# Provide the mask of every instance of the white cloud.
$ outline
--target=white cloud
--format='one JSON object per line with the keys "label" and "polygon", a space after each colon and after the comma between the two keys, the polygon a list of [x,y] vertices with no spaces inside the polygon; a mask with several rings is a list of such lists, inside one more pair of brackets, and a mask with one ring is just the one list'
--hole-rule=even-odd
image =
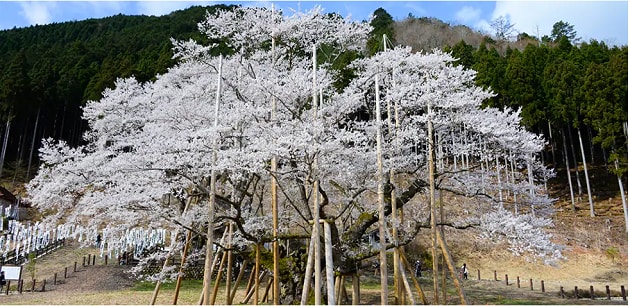
{"label": "white cloud", "polygon": [[463,24],[467,24],[472,22],[476,22],[480,19],[481,15],[481,10],[479,9],[468,6],[465,6],[456,12],[455,17],[456,21],[457,21]]}
{"label": "white cloud", "polygon": [[51,12],[56,6],[56,2],[20,2],[21,11],[20,15],[24,16],[30,25],[42,25],[47,24],[52,22],[52,16]]}
{"label": "white cloud", "polygon": [[574,26],[578,36],[587,41],[591,39],[603,40],[615,44],[627,44],[628,32],[628,2],[614,1],[544,1],[501,1],[496,3],[492,19],[502,16],[508,16],[519,32],[525,32],[531,35],[550,35],[554,23],[561,20]]}

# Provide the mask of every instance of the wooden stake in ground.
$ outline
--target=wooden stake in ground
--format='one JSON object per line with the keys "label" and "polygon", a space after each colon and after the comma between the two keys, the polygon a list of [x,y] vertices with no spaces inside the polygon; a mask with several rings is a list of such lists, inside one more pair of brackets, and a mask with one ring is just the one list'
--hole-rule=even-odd
{"label": "wooden stake in ground", "polygon": [[437,239],[442,250],[443,256],[445,257],[446,261],[448,267],[455,286],[458,291],[461,303],[464,305],[469,305],[468,301],[458,276],[457,270],[453,262],[452,258],[444,240],[440,232],[436,231],[437,235]]}
{"label": "wooden stake in ground", "polygon": [[[313,175],[314,179],[313,188],[313,201],[314,243],[314,270],[315,276],[314,285],[315,305],[320,305],[321,301],[321,255],[320,232],[320,227],[319,222],[320,218],[319,187],[319,182],[317,170],[317,157],[315,157],[313,163]],[[313,100],[314,118],[317,118],[318,105],[317,86],[317,52],[316,45],[312,45],[312,50],[313,54],[312,58],[313,72],[313,93],[312,98]]]}
{"label": "wooden stake in ground", "polygon": [[[211,171],[210,190],[208,208],[208,222],[206,248],[206,256],[204,266],[203,293],[204,291],[203,305],[209,305],[210,300],[209,296],[211,279],[211,260],[213,253],[213,240],[215,204],[216,170],[214,166]],[[222,61],[222,54],[219,58],[217,88],[215,104],[215,111],[214,126],[216,131],[218,124],[218,115],[219,103],[221,95]],[[217,137],[214,137],[212,145],[212,164],[216,166],[217,158]]]}
{"label": "wooden stake in ground", "polygon": [[379,82],[378,75],[375,75],[376,109],[377,135],[376,134],[377,146],[377,185],[379,218],[378,223],[380,243],[380,257],[379,264],[380,268],[381,292],[381,305],[387,305],[388,290],[387,279],[387,263],[386,248],[385,225],[384,191],[383,180],[382,153],[381,116],[380,111]]}
{"label": "wooden stake in ground", "polygon": [[336,305],[334,277],[334,273],[332,245],[331,229],[330,224],[324,221],[324,225],[325,253],[326,273],[327,289],[327,299],[328,305]]}
{"label": "wooden stake in ground", "polygon": [[183,268],[185,263],[188,250],[188,247],[191,239],[192,233],[192,231],[188,231],[187,234],[185,243],[180,264],[179,272],[178,275],[176,285],[173,302],[173,306],[177,304],[178,297],[181,285],[181,282],[183,278]]}
{"label": "wooden stake in ground", "polygon": [[[273,290],[274,304],[279,305],[279,281],[280,277],[279,272],[279,256],[280,258],[278,240],[278,214],[277,191],[277,183],[276,179],[277,165],[277,156],[274,154],[271,161],[271,196],[272,216],[273,252]],[[276,101],[275,96],[272,96],[271,105],[271,121],[276,124],[277,118]],[[275,67],[275,40],[274,33],[272,33],[272,44],[271,49],[273,58],[272,61]],[[274,11],[274,7],[272,3],[272,14]]]}

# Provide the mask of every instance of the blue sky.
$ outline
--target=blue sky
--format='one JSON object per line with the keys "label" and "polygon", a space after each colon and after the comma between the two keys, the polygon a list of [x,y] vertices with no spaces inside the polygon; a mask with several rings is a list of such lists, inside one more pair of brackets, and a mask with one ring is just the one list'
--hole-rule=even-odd
{"label": "blue sky", "polygon": [[508,18],[518,31],[536,36],[549,35],[554,23],[561,20],[572,24],[580,37],[584,40],[597,39],[611,45],[628,45],[628,1],[457,1],[243,1],[239,2],[219,1],[4,1],[0,0],[0,30],[33,25],[105,17],[121,13],[128,15],[163,15],[175,10],[182,9],[195,5],[211,5],[219,3],[238,4],[246,6],[260,6],[271,7],[273,2],[275,7],[288,13],[292,9],[306,10],[320,4],[328,12],[336,12],[344,16],[350,15],[356,20],[367,20],[373,11],[380,7],[388,11],[397,21],[407,17],[410,13],[417,17],[435,17],[452,25],[463,24],[474,29],[491,33],[490,24],[492,20],[501,16]]}

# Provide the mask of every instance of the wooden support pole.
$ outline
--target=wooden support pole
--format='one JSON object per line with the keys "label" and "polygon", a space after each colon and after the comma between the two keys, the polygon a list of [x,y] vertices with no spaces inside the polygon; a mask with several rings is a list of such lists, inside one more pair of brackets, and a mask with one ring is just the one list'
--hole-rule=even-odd
{"label": "wooden support pole", "polygon": [[609,285],[606,285],[606,292],[607,300],[611,300],[610,289]]}
{"label": "wooden support pole", "polygon": [[360,303],[360,288],[359,277],[358,272],[356,272],[352,274],[352,285],[353,289],[352,294],[352,305],[359,305]]}
{"label": "wooden support pole", "polygon": [[428,302],[425,295],[418,282],[413,272],[411,267],[408,262],[405,255],[404,256],[404,252],[401,252],[400,255],[403,264],[407,269],[412,276],[411,279],[413,280],[414,284],[415,287],[421,300],[422,304],[426,305],[429,303]]}
{"label": "wooden support pole", "polygon": [[36,279],[33,279],[32,281],[31,292],[34,292],[35,290]]}
{"label": "wooden support pole", "polygon": [[233,263],[232,249],[233,227],[232,222],[229,222],[229,231],[227,244],[228,248],[227,255],[227,264],[225,289],[226,299],[226,304],[231,304],[230,300],[231,294],[232,269]]}
{"label": "wooden support pole", "polygon": [[622,284],[621,288],[621,292],[622,298],[625,302],[627,300],[627,296],[626,291],[624,286]]}
{"label": "wooden support pole", "polygon": [[517,276],[517,288],[520,288],[520,278],[521,277]]}
{"label": "wooden support pole", "polygon": [[220,284],[223,272],[223,269],[225,264],[227,260],[227,253],[224,249],[223,252],[222,258],[220,262],[219,270],[218,270],[214,285],[212,294],[210,300],[210,305],[214,305],[218,291],[218,288]]}
{"label": "wooden support pole", "polygon": [[107,253],[104,257],[104,265],[108,265],[108,256]]}
{"label": "wooden support pole", "polygon": [[54,273],[53,280],[53,285],[55,285],[56,287],[57,283],[57,273]]}
{"label": "wooden support pole", "polygon": [[[415,305],[416,304],[411,288],[407,279],[405,271],[402,266],[403,266],[400,260],[396,262],[399,266],[399,270],[398,268],[401,277],[401,281],[404,287],[411,305]],[[405,297],[400,296],[402,301],[406,301]],[[446,299],[443,300],[446,302]]]}
{"label": "wooden support pole", "polygon": [[[237,290],[241,280],[243,276],[248,263],[248,259],[245,259],[242,264],[239,273],[232,289],[232,291],[230,297],[228,302],[227,300],[227,304],[232,304]],[[251,281],[251,276],[250,279]],[[249,288],[249,283],[248,286]]]}
{"label": "wooden support pole", "polygon": [[[256,290],[254,289],[256,288],[251,288],[251,289],[247,294],[243,302],[241,303],[248,303],[251,298],[254,294]],[[257,283],[258,282],[262,281],[267,274],[267,272],[265,269],[260,276],[261,277],[256,279],[258,279]],[[251,287],[255,287],[255,284],[254,286]],[[256,283],[256,281],[253,282]]]}
{"label": "wooden support pole", "polygon": [[544,280],[541,280],[541,290],[544,294],[545,291],[544,282]]}
{"label": "wooden support pole", "polygon": [[344,304],[348,304],[350,301],[348,297],[348,295],[345,284],[345,277],[343,274],[341,277],[341,283],[342,283],[340,287],[341,287],[341,296],[343,297],[344,303]]}
{"label": "wooden support pole", "polygon": [[323,222],[324,232],[324,241],[326,274],[327,290],[327,299],[328,305],[336,305],[336,298],[334,290],[335,285],[334,282],[335,277],[334,276],[333,256],[332,247],[332,237],[330,224],[327,222]]}
{"label": "wooden support pole", "polygon": [[455,267],[452,259],[445,242],[440,232],[441,231],[436,231],[437,237],[438,242],[447,261],[446,261],[452,277],[454,284],[457,289],[460,299],[461,304],[469,304],[466,296],[457,274],[457,270]]}
{"label": "wooden support pole", "polygon": [[9,281],[8,279],[6,283],[5,294],[7,295],[9,294],[9,290],[11,283],[10,279]]}
{"label": "wooden support pole", "polygon": [[560,292],[561,298],[565,299],[563,298],[565,298],[565,294],[563,286],[560,287]]}
{"label": "wooden support pole", "polygon": [[94,267],[95,263],[96,255],[93,255],[92,258],[92,264]]}
{"label": "wooden support pole", "polygon": [[86,258],[87,257],[83,256],[83,261],[82,266],[84,267],[86,262]]}
{"label": "wooden support pole", "polygon": [[271,288],[273,284],[273,277],[269,277],[267,283],[265,290],[265,292],[262,297],[261,302],[268,302],[269,298],[269,293]]}
{"label": "wooden support pole", "polygon": [[67,273],[68,267],[64,267],[64,279],[68,278],[67,277]]}
{"label": "wooden support pole", "polygon": [[529,281],[530,287],[530,291],[533,291],[533,281],[530,277]]}
{"label": "wooden support pole", "polygon": [[[314,261],[313,256],[314,258],[315,232],[315,224],[313,224],[313,228],[309,245],[307,260],[306,267],[305,276],[303,284],[301,300],[300,305],[305,305],[308,299],[309,292],[311,279],[313,274],[314,265]],[[316,238],[319,239],[319,237]]]}
{"label": "wooden support pole", "polygon": [[46,280],[45,278],[42,282],[42,287],[41,291],[44,292],[45,292]]}
{"label": "wooden support pole", "polygon": [[593,300],[594,300],[595,296],[594,298],[594,289],[592,285],[590,287],[590,299]]}
{"label": "wooden support pole", "polygon": [[509,286],[508,275],[509,274],[505,274],[505,282],[506,286]]}
{"label": "wooden support pole", "polygon": [[[253,269],[250,273],[250,275],[246,288],[245,293],[246,291],[246,296],[248,295],[251,290],[253,293],[253,289],[254,279],[256,276],[255,272]],[[240,303],[245,303],[248,301],[244,301]]]}
{"label": "wooden support pole", "polygon": [[574,289],[574,295],[575,299],[578,299],[579,295],[578,288],[578,286],[575,286]]}
{"label": "wooden support pole", "polygon": [[498,280],[497,277],[497,272],[498,271],[494,270],[494,280],[497,281]]}
{"label": "wooden support pole", "polygon": [[[22,294],[23,290],[23,284],[24,282],[21,278],[18,282],[18,288],[17,288],[19,293]],[[7,284],[9,284],[8,281]]]}
{"label": "wooden support pole", "polygon": [[192,231],[188,231],[186,237],[185,243],[183,249],[179,270],[176,282],[176,286],[173,301],[173,305],[176,305],[178,300],[179,292],[181,287],[181,283],[183,278],[184,271],[183,270],[187,255],[189,244],[190,239],[191,241],[192,235]]}
{"label": "wooden support pole", "polygon": [[[256,274],[257,276],[260,272],[260,244],[256,242],[255,257],[255,268]],[[258,305],[259,299],[259,289],[260,279],[256,277],[254,287],[254,305]]]}

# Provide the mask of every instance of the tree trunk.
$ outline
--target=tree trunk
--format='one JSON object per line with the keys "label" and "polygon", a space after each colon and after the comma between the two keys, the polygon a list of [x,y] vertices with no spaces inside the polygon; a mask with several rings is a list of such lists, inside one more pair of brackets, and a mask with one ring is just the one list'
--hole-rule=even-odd
{"label": "tree trunk", "polygon": [[555,170],[556,166],[555,149],[555,145],[556,145],[553,138],[553,133],[550,120],[547,120],[549,133],[550,141],[552,152],[552,159],[553,167]]}
{"label": "tree trunk", "polygon": [[591,157],[591,164],[594,165],[595,165],[595,153],[593,141],[593,137],[591,128],[587,126],[587,132],[589,141],[589,145]]}
{"label": "tree trunk", "polygon": [[564,131],[562,129],[562,136],[564,153],[565,165],[567,173],[567,177],[569,185],[571,198],[572,211],[576,211],[576,208],[574,194],[572,183],[571,174],[569,164],[569,158],[567,150],[566,139]]}
{"label": "tree trunk", "polygon": [[572,136],[571,129],[572,128],[570,124],[567,124],[568,128],[568,136],[572,154],[572,158],[576,169],[576,177],[578,189],[578,196],[581,196],[583,193],[580,177],[579,172],[579,166],[577,162],[577,156],[574,145]]}
{"label": "tree trunk", "polygon": [[38,108],[38,110],[34,128],[29,155],[28,159],[27,170],[25,178],[25,181],[29,181],[30,177],[30,171],[32,163],[32,158],[35,153],[35,144],[38,126],[38,122],[39,122],[41,108]]}
{"label": "tree trunk", "polygon": [[11,123],[11,114],[9,114],[9,118],[7,122],[6,123],[5,133],[3,141],[2,149],[0,153],[0,179],[2,176],[3,168],[5,159],[7,146]]}
{"label": "tree trunk", "polygon": [[[626,197],[621,176],[617,174],[618,185],[619,185],[621,196],[623,209],[624,213],[624,217],[626,228],[626,232],[628,232],[628,217],[627,206]],[[619,171],[619,163],[618,158],[615,158],[615,169]]]}
{"label": "tree trunk", "polygon": [[589,204],[590,208],[590,213],[591,217],[595,217],[594,208],[591,190],[590,185],[590,180],[588,174],[588,169],[587,165],[586,160],[583,143],[580,130],[579,128],[577,129],[578,133],[578,137],[580,145],[580,147],[584,169],[587,188]]}

